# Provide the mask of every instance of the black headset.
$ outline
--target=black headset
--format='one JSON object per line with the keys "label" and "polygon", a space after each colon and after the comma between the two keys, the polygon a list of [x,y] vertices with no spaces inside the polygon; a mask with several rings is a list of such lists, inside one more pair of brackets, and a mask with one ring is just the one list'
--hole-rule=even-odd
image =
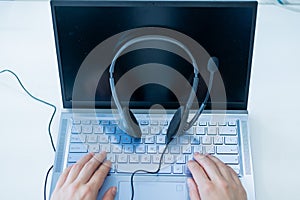
{"label": "black headset", "polygon": [[199,109],[190,122],[187,122],[188,117],[191,106],[195,97],[195,93],[197,90],[199,80],[198,76],[199,72],[198,67],[196,61],[187,47],[179,41],[173,38],[165,36],[159,35],[146,35],[134,38],[128,41],[123,45],[121,47],[114,56],[109,69],[110,77],[110,86],[113,100],[117,108],[118,113],[121,121],[119,127],[129,135],[135,138],[141,138],[142,133],[137,120],[131,110],[126,106],[122,107],[118,98],[116,91],[114,77],[114,72],[115,64],[117,59],[125,49],[134,44],[141,42],[154,40],[159,41],[163,41],[171,43],[176,45],[182,49],[188,55],[191,60],[194,70],[194,75],[192,88],[186,105],[182,106],[178,108],[170,122],[167,132],[166,137],[166,142],[169,142],[175,135],[179,135],[191,128],[203,111],[207,103],[210,93],[212,87],[214,74],[218,69],[218,60],[215,56],[209,59],[207,68],[210,73],[209,83],[207,91],[206,96]]}

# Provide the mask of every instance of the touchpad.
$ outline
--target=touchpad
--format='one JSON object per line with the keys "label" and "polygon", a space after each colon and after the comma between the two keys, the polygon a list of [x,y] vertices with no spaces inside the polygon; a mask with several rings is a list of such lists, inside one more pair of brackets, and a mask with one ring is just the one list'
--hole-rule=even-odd
{"label": "touchpad", "polygon": [[[134,199],[143,200],[151,199],[151,200],[155,199],[156,200],[164,200],[168,199],[177,200],[187,199],[187,194],[186,183],[184,182],[162,182],[146,181],[148,182],[140,181],[135,181],[134,184]],[[118,191],[119,200],[130,199],[131,197],[131,187],[130,182],[119,182],[119,186]]]}

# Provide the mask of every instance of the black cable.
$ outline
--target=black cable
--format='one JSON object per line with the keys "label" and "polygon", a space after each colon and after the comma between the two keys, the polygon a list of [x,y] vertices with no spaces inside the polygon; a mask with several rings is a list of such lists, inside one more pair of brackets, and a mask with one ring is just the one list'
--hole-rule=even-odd
{"label": "black cable", "polygon": [[142,170],[141,169],[134,171],[131,175],[131,180],[130,178],[131,184],[131,200],[135,199],[134,198],[134,188],[133,181],[134,181],[133,179],[135,174],[139,172],[142,172],[148,174],[156,174],[160,171],[162,163],[162,160],[165,153],[168,147],[168,146],[173,139],[173,137],[166,145],[164,149],[160,158],[159,165],[158,164],[158,169],[156,171],[152,171]]}
{"label": "black cable", "polygon": [[45,180],[44,183],[44,200],[46,200],[46,189],[48,178],[50,172],[53,168],[53,164],[48,170],[46,174]]}
{"label": "black cable", "polygon": [[0,74],[6,72],[11,74],[15,77],[22,88],[30,97],[37,101],[47,105],[53,108],[54,110],[49,122],[48,128],[48,132],[50,139],[52,147],[55,153],[55,151],[56,151],[52,136],[50,128],[51,128],[51,126],[54,116],[56,112],[56,106],[43,100],[36,97],[31,94],[24,86],[19,78],[13,71],[6,69],[1,71],[0,70]]}
{"label": "black cable", "polygon": [[[6,69],[0,71],[0,74],[6,72],[11,74],[15,77],[22,88],[30,97],[37,101],[47,105],[53,108],[54,110],[49,122],[48,127],[48,132],[50,139],[52,147],[54,152],[56,152],[56,149],[53,140],[50,128],[57,109],[56,110],[56,106],[43,100],[32,95],[24,86],[19,78],[13,71]],[[49,174],[53,167],[53,164],[48,170],[46,174],[44,185],[44,200],[46,200],[46,190],[47,182]]]}

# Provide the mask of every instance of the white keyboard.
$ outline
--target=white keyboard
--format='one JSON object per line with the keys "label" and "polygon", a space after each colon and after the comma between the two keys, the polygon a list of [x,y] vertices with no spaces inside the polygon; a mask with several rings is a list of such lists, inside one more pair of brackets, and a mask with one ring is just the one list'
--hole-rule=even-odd
{"label": "white keyboard", "polygon": [[[77,119],[72,121],[67,165],[71,165],[77,161],[83,156],[89,152],[95,152],[106,151],[108,160],[112,161],[112,167],[110,173],[131,173],[139,169],[150,171],[156,171],[163,151],[165,147],[165,137],[169,123],[169,121],[163,120],[140,120],[139,123],[142,133],[142,139],[135,139],[127,135],[118,127],[119,121],[111,120],[97,120]],[[240,154],[237,121],[230,121],[220,123],[216,122],[198,121],[191,129],[181,136],[174,138],[168,147],[163,157],[161,169],[159,173],[164,174],[187,174],[186,162],[192,158],[194,152],[198,152],[202,153],[211,154],[217,157],[225,163],[230,166],[240,175]]]}

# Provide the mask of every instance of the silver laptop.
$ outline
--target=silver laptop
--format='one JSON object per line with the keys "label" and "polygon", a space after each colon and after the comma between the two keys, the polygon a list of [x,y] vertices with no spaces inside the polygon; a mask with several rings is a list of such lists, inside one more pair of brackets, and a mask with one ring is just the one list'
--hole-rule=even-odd
{"label": "silver laptop", "polygon": [[256,19],[257,2],[246,2],[158,1],[69,1],[53,0],[51,6],[63,104],[51,188],[51,194],[62,171],[68,166],[73,164],[89,152],[107,151],[107,157],[112,163],[112,167],[98,196],[101,200],[105,191],[112,186],[117,186],[118,190],[116,198],[121,200],[131,198],[131,174],[137,170],[156,171],[161,161],[161,170],[155,174],[137,173],[134,177],[134,199],[170,199],[175,200],[189,199],[185,178],[190,175],[185,163],[193,157],[193,152],[198,152],[215,155],[235,170],[247,191],[248,199],[255,199],[247,105]]}

